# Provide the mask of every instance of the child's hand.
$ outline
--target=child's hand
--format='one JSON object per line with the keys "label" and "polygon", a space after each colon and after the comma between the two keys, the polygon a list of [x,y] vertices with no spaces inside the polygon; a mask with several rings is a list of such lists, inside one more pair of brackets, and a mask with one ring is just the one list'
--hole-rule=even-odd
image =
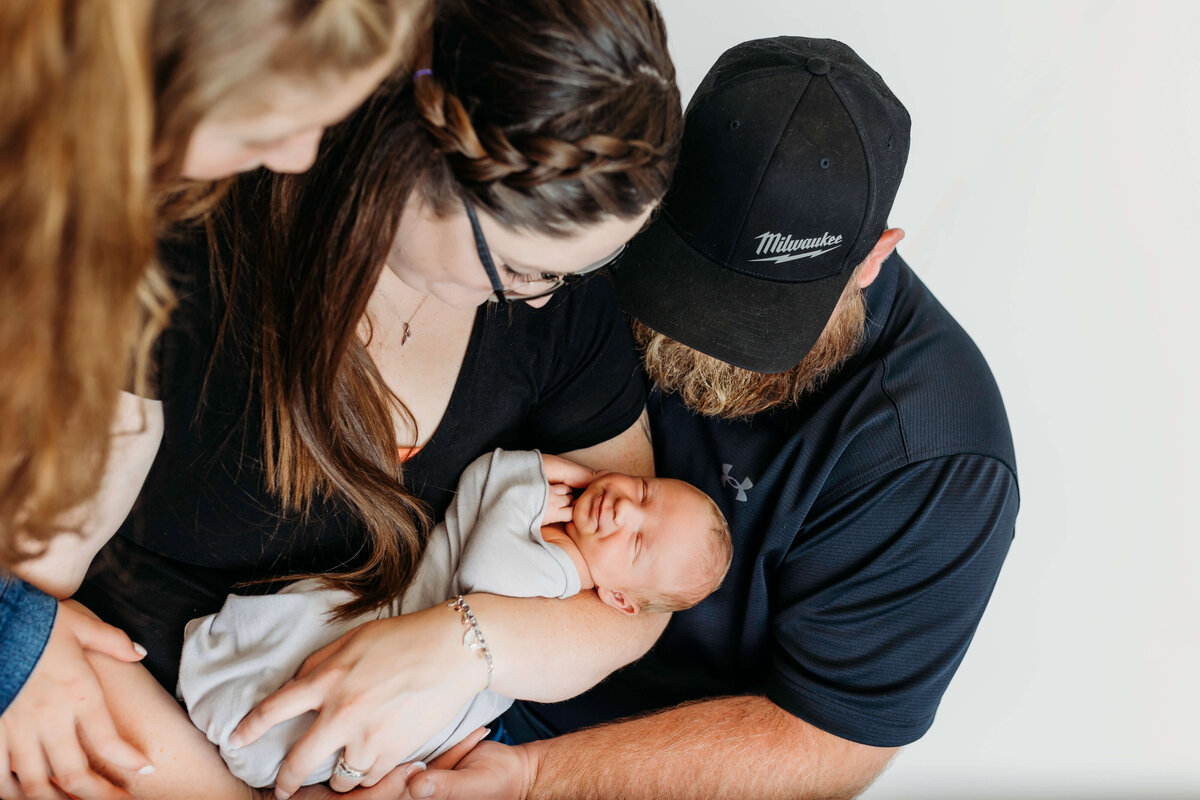
{"label": "child's hand", "polygon": [[542,524],[564,523],[572,519],[573,505],[573,499],[571,495],[571,487],[560,483],[550,483],[546,511],[543,518]]}
{"label": "child's hand", "polygon": [[560,483],[577,488],[583,488],[606,470],[600,472],[559,456],[542,454],[543,467],[545,476],[551,484]]}

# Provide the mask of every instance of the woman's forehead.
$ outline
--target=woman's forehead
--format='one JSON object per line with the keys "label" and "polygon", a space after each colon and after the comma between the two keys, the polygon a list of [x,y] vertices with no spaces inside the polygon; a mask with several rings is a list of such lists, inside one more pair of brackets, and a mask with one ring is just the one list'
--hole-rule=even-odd
{"label": "woman's forehead", "polygon": [[491,216],[481,211],[478,216],[481,228],[492,252],[508,266],[525,272],[575,272],[603,260],[618,250],[641,229],[652,209],[648,208],[633,219],[606,217],[597,222],[576,228],[566,235],[556,235],[522,229],[506,228]]}

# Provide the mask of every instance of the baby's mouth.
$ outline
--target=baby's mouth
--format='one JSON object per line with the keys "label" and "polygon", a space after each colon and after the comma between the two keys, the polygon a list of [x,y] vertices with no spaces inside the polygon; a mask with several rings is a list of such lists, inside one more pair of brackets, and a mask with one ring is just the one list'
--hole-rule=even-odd
{"label": "baby's mouth", "polygon": [[601,516],[603,508],[603,502],[607,493],[601,491],[596,497],[593,503],[592,509],[593,523],[593,534],[598,534],[600,529],[601,520]]}

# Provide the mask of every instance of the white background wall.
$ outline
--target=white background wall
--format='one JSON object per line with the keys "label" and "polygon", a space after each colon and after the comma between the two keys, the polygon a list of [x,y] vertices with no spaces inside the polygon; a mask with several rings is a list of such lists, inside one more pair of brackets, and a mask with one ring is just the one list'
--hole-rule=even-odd
{"label": "white background wall", "polygon": [[1022,492],[1017,537],[986,617],[928,735],[906,751],[866,795],[870,799],[951,797],[1200,797],[1200,588],[1200,492],[1198,394],[1200,194],[1200,2],[845,0],[662,0],[685,101],[721,51],[745,39],[786,34],[829,37],[847,42],[880,72],[913,116],[912,154],[891,221],[909,232],[900,252],[978,342],[1000,383],[1015,437]]}

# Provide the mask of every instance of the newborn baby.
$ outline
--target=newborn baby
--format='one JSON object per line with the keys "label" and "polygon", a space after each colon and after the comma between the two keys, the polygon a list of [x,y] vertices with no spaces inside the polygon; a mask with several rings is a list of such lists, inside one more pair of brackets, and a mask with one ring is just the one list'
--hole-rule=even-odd
{"label": "newborn baby", "polygon": [[[482,592],[519,597],[565,597],[594,588],[603,602],[626,613],[660,613],[690,608],[716,589],[727,571],[732,553],[729,529],[719,509],[702,491],[680,481],[607,473],[594,478],[573,503],[570,487],[548,484],[539,452],[497,450],[476,460],[465,470],[445,520],[434,528],[414,581],[402,596],[385,608],[346,620],[330,620],[329,611],[351,598],[345,591],[323,588],[317,580],[298,581],[273,596],[230,596],[219,613],[191,621],[186,630],[177,690],[194,722],[217,746],[233,774],[254,787],[272,786],[285,756],[316,719],[313,711],[279,724],[254,743],[234,749],[228,739],[243,716],[295,674],[308,655],[367,621],[424,609],[463,593]],[[447,726],[404,761],[432,759],[505,711],[513,700],[486,690],[473,698]],[[329,779],[336,759],[332,758],[303,782],[307,785]]]}

